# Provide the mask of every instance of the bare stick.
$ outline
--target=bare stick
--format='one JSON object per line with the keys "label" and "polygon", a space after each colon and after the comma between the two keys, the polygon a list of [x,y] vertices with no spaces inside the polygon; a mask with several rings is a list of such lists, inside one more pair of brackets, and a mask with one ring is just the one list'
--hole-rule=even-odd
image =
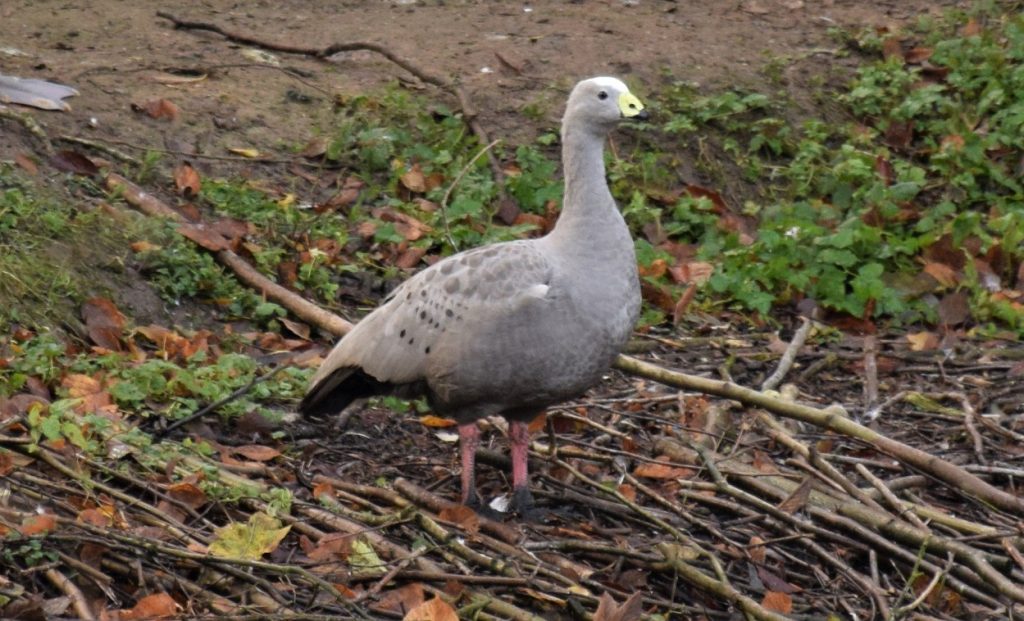
{"label": "bare stick", "polygon": [[[240,256],[228,249],[215,251],[215,256],[223,264],[232,269],[239,279],[268,298],[280,304],[300,319],[323,329],[337,336],[344,336],[352,327],[351,323],[277,284],[259,272]],[[105,186],[112,191],[119,191],[127,202],[147,215],[168,218],[177,222],[182,220],[180,214],[154,196],[120,175],[112,173],[105,178]]]}
{"label": "bare stick", "polygon": [[778,365],[772,374],[762,383],[761,390],[772,390],[778,387],[789,371],[794,363],[800,348],[803,346],[807,339],[814,322],[806,317],[801,317],[802,323],[801,327],[797,330],[780,359]]}

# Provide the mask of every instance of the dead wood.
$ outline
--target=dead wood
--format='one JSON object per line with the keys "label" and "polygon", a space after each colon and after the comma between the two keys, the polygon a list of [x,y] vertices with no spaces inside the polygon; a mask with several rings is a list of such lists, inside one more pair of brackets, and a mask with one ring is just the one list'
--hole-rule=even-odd
{"label": "dead wood", "polygon": [[[227,248],[214,253],[219,262],[230,268],[243,283],[292,312],[297,318],[316,326],[336,336],[343,336],[352,328],[351,323],[326,310],[308,301],[299,295],[274,282],[259,272],[239,255]],[[177,222],[183,221],[182,216],[155,196],[145,191],[127,179],[115,173],[109,173],[105,179],[105,185],[111,192],[119,192],[126,202],[146,214],[155,217],[165,218]]]}
{"label": "dead wood", "polygon": [[680,373],[632,358],[620,355],[615,364],[618,369],[679,388],[692,390],[738,401],[747,405],[763,408],[779,415],[809,423],[856,439],[871,445],[878,450],[938,479],[967,495],[1018,515],[1024,515],[1024,500],[992,486],[980,478],[949,462],[916,448],[891,439],[850,419],[841,408],[834,406],[822,409],[778,399],[760,392],[733,383]]}

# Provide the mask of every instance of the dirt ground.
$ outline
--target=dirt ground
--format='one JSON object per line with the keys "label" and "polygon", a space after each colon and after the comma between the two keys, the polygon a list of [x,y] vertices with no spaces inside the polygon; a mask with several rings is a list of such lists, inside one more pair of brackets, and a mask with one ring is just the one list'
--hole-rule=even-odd
{"label": "dirt ground", "polygon": [[[70,112],[39,115],[51,134],[123,142],[120,147],[137,155],[144,147],[225,157],[229,147],[246,147],[282,154],[331,128],[333,97],[362,92],[410,75],[373,52],[341,53],[326,63],[303,57],[279,55],[279,68],[256,62],[241,48],[212,33],[176,30],[155,12],[169,9],[181,19],[210,22],[271,41],[317,47],[354,40],[379,43],[431,71],[461,79],[491,135],[514,143],[531,135],[537,126],[519,112],[531,104],[542,110],[546,126],[556,124],[565,92],[579,78],[600,74],[622,76],[642,95],[655,91],[668,80],[684,80],[706,87],[779,88],[767,81],[762,68],[771,60],[783,61],[782,85],[796,102],[805,100],[810,77],[840,71],[845,61],[815,52],[837,47],[829,29],[893,26],[956,3],[932,1],[752,0],[708,3],[661,0],[511,3],[472,1],[442,2],[306,2],[301,0],[190,3],[179,9],[154,1],[127,3],[105,0],[81,3],[29,0],[7,0],[0,8],[0,69],[4,74],[53,80],[79,89]],[[171,99],[182,111],[174,124],[131,111],[133,106],[157,98]],[[0,158],[8,160],[25,147],[15,132],[0,133]],[[189,84],[163,84],[166,73],[184,70],[207,74],[209,78]]]}
{"label": "dirt ground", "polygon": [[[296,0],[242,2],[213,0],[169,6],[160,2],[5,0],[0,5],[0,74],[56,81],[79,89],[68,113],[30,111],[52,138],[84,139],[140,158],[146,150],[164,150],[167,171],[186,158],[206,175],[241,173],[265,178],[285,173],[289,157],[312,137],[330,134],[336,98],[360,94],[397,80],[445,102],[448,95],[420,83],[396,65],[370,51],[339,54],[326,61],[277,53],[278,67],[255,59],[247,49],[212,33],[176,30],[157,10],[279,43],[318,47],[359,40],[380,44],[433,72],[460,79],[490,135],[516,145],[557,124],[567,89],[578,79],[602,73],[622,77],[642,98],[679,79],[709,91],[734,86],[785,92],[798,115],[822,82],[845,79],[852,62],[830,52],[840,46],[830,28],[894,27],[963,3],[937,0],[739,0],[724,2],[629,0],[516,3],[484,1],[309,2]],[[999,526],[962,539],[1020,535],[1016,513],[985,514],[954,485],[943,486],[850,438],[796,425],[789,429],[815,451],[803,455],[785,443],[788,431],[762,427],[757,414],[696,395],[683,396],[652,382],[618,375],[583,402],[606,434],[582,439],[587,428],[566,423],[557,433],[577,436],[568,455],[601,453],[605,469],[635,450],[654,466],[667,449],[652,442],[693,427],[711,436],[715,417],[743,419],[723,469],[771,501],[765,510],[753,494],[714,498],[716,487],[705,474],[675,496],[686,508],[652,500],[660,495],[641,489],[649,514],[696,533],[732,564],[730,575],[750,578],[737,588],[747,594],[786,588],[778,573],[804,590],[794,597],[814,616],[824,610],[863,611],[892,594],[862,578],[878,571],[874,552],[881,549],[883,579],[916,566],[914,553],[900,558],[883,524],[867,535],[855,529],[805,549],[795,543],[810,540],[801,524],[842,527],[835,511],[822,511],[804,523],[802,509],[774,511],[790,501],[757,487],[764,480],[797,498],[819,449],[847,472],[864,465],[920,490],[919,498],[961,517]],[[624,508],[602,500],[592,487],[564,485],[565,468],[551,466],[536,479],[541,502],[576,501],[552,526],[537,528],[516,543],[531,554],[566,553],[542,579],[585,582],[586,562],[597,568],[595,581],[620,596],[645,587],[658,598],[652,608],[678,603],[682,581],[658,558],[645,556],[669,537]],[[457,498],[456,451],[413,418],[368,409],[346,430],[319,428],[287,438],[318,457],[317,471],[371,488],[381,478],[404,478],[447,498]],[[912,390],[961,390],[975,401],[1016,416],[1012,431],[986,439],[985,450],[999,453],[991,468],[1019,459],[1021,370],[1018,359],[973,350],[957,360],[937,360],[909,352],[903,339],[879,337],[883,398]],[[741,335],[738,340],[717,333],[697,335],[679,349],[670,346],[654,354],[663,365],[712,377],[727,370],[741,385],[758,386],[775,364],[762,357],[767,348],[785,346],[772,335]],[[861,405],[864,343],[853,339],[803,349],[796,379],[802,400],[824,408],[834,401]],[[859,419],[910,445],[936,447],[951,463],[968,464],[980,456],[976,430],[949,413],[886,418],[903,406],[894,399],[876,422]],[[0,119],[0,161],[36,150],[30,134]],[[480,484],[486,494],[505,490],[503,458],[485,451],[479,459],[490,467]],[[719,597],[692,588],[704,598],[685,601],[695,617],[730,619]],[[1011,607],[986,595],[989,609],[969,617],[963,608],[929,601],[930,610],[954,610],[938,618],[996,618]],[[790,524],[800,534],[780,536],[767,565],[741,565],[747,554]],[[158,97],[173,101],[181,113],[171,122],[132,109]],[[641,551],[634,560],[657,570],[642,572],[607,551],[618,547]],[[598,555],[569,557],[573,550],[555,544],[589,539]],[[417,542],[421,532],[405,525],[387,532],[394,541]],[[644,446],[618,449],[622,428],[643,438]],[[232,148],[259,149],[268,159],[258,163],[231,153]],[[266,468],[251,476],[275,483],[286,469]],[[478,569],[480,580],[493,579],[497,590],[508,575]],[[963,579],[955,589],[983,591],[983,579]],[[671,457],[694,472],[700,466],[693,454]],[[183,71],[207,77],[182,83],[167,83]],[[792,456],[773,465],[770,455],[784,445]],[[982,466],[970,472],[1011,477],[1016,475]],[[463,571],[462,561],[445,557],[445,569]],[[489,449],[506,450],[497,434],[491,434]],[[121,297],[156,297],[132,288]],[[985,549],[993,558],[1001,551],[997,540]],[[940,533],[962,535],[959,522]],[[542,111],[540,120],[523,113],[526,107]],[[585,522],[594,527],[583,534],[573,529]],[[283,548],[274,561],[291,563]],[[569,419],[578,403],[560,410]],[[330,433],[330,447],[315,442]],[[567,613],[546,618],[580,618]]]}

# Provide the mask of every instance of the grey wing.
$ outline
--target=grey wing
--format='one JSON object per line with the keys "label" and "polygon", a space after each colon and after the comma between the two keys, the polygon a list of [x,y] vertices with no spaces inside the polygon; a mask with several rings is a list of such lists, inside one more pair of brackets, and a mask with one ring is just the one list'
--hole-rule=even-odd
{"label": "grey wing", "polygon": [[382,305],[357,324],[337,345],[312,380],[313,386],[336,369],[356,366],[380,381],[398,384],[413,382],[424,378],[429,357],[437,348],[439,339],[460,338],[483,338],[458,330],[466,318],[473,318],[475,324],[486,323],[488,315],[501,316],[514,311],[514,307],[546,296],[553,276],[553,267],[533,241],[523,240],[491,245],[453,255],[418,273],[397,288]]}

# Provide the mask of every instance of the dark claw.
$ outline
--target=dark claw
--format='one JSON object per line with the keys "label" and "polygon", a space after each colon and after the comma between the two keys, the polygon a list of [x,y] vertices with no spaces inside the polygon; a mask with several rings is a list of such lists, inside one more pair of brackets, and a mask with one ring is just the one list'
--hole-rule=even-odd
{"label": "dark claw", "polygon": [[533,497],[528,487],[524,486],[519,488],[514,489],[511,506],[514,512],[518,514],[523,521],[530,522],[544,522],[548,512],[536,507]]}

